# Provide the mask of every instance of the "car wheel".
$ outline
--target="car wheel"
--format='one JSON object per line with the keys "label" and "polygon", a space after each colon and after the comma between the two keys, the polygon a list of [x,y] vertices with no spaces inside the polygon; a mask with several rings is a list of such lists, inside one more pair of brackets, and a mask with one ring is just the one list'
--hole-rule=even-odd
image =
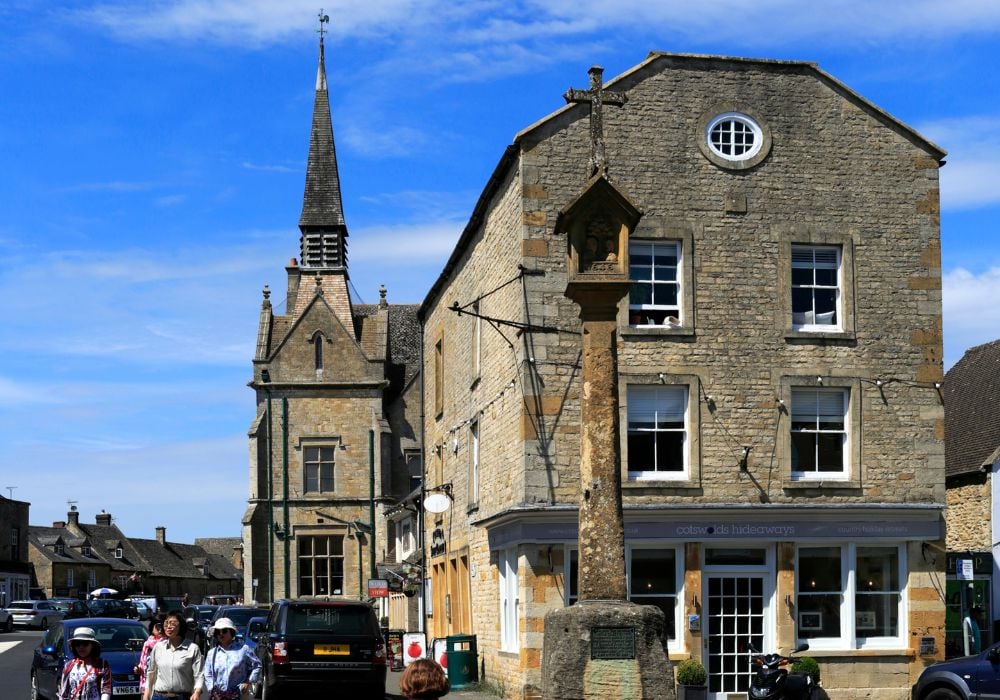
{"label": "car wheel", "polygon": [[38,690],[36,675],[32,672],[31,677],[30,696],[31,700],[43,700]]}
{"label": "car wheel", "polygon": [[48,628],[48,619],[43,617],[40,622],[40,629],[45,630],[49,629]]}
{"label": "car wheel", "polygon": [[5,625],[4,631],[8,633],[12,632],[14,627],[13,622],[13,618],[9,616]]}
{"label": "car wheel", "polygon": [[960,696],[949,688],[938,688],[933,690],[928,695],[924,696],[924,700],[960,700]]}

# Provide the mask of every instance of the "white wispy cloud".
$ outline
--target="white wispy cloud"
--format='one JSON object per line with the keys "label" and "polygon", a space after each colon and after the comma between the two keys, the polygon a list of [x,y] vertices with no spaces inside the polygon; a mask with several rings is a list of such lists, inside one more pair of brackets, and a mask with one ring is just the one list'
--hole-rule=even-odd
{"label": "white wispy cloud", "polygon": [[416,128],[407,126],[393,127],[377,127],[369,122],[363,126],[356,124],[347,124],[340,132],[337,139],[356,152],[367,157],[383,158],[392,157],[409,157],[425,149],[431,141],[428,134]]}
{"label": "white wispy cloud", "polygon": [[351,260],[359,262],[379,261],[389,264],[408,261],[417,264],[431,262],[443,264],[454,247],[465,222],[453,221],[442,221],[423,224],[384,226],[376,226],[359,229],[352,237],[350,252]]}
{"label": "white wispy cloud", "polygon": [[947,163],[940,173],[942,208],[954,210],[968,209],[1000,203],[1000,115],[980,115],[959,117],[925,123],[918,128],[921,132],[948,150]]}
{"label": "white wispy cloud", "polygon": [[247,161],[241,162],[241,167],[248,170],[264,172],[281,173],[289,173],[300,172],[301,168],[296,168],[284,165],[262,164],[258,164]]}
{"label": "white wispy cloud", "polygon": [[943,296],[945,339],[945,363],[946,369],[959,360],[966,349],[1000,338],[1000,305],[983,302],[987,300],[1000,298],[1000,267],[993,267],[979,274],[975,274],[963,268],[958,268],[943,274]]}
{"label": "white wispy cloud", "polygon": [[187,201],[187,195],[181,194],[175,194],[171,195],[166,195],[158,197],[154,200],[154,204],[158,207],[163,208],[171,207],[179,205]]}
{"label": "white wispy cloud", "polygon": [[[425,52],[445,50],[447,46],[497,45],[600,33],[619,26],[674,33],[701,42],[707,37],[740,46],[765,45],[818,40],[833,42],[950,37],[996,31],[1000,26],[1000,5],[990,0],[883,0],[875,4],[861,0],[830,0],[808,4],[795,0],[718,0],[712,3],[634,0],[526,0],[501,3],[485,0],[451,3],[444,0],[349,0],[330,12],[332,37],[378,35],[432,37],[437,41],[424,43]],[[315,22],[316,6],[303,0],[276,3],[266,0],[176,0],[158,3],[104,2],[81,12],[82,19],[100,25],[129,41],[147,38],[197,40],[264,45],[285,40]],[[448,41],[442,41],[441,27],[449,25]]]}

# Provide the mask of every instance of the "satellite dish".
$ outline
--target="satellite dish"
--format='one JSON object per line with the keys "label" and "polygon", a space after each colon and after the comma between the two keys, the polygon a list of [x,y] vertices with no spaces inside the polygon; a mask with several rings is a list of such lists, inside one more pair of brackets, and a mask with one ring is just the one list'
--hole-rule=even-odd
{"label": "satellite dish", "polygon": [[442,492],[436,492],[427,496],[424,501],[424,509],[428,512],[437,514],[442,513],[448,510],[451,504],[451,498]]}

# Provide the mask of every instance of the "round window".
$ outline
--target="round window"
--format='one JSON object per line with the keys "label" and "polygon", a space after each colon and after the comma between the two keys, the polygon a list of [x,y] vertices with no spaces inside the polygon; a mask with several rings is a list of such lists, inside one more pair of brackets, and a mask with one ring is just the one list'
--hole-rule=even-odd
{"label": "round window", "polygon": [[710,120],[706,129],[706,137],[707,145],[714,154],[728,161],[737,162],[753,159],[760,152],[764,142],[764,137],[761,127],[755,120],[744,114],[736,112],[728,112],[719,115]]}

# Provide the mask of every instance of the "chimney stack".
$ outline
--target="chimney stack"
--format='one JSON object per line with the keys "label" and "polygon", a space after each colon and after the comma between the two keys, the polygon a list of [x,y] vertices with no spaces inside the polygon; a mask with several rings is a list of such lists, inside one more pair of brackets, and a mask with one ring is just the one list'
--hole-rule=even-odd
{"label": "chimney stack", "polygon": [[166,545],[166,530],[165,526],[158,526],[155,528],[156,538],[157,542],[162,545]]}
{"label": "chimney stack", "polygon": [[53,521],[52,527],[58,529],[62,529],[66,527],[66,525],[65,521]]}
{"label": "chimney stack", "polygon": [[74,504],[70,509],[67,514],[67,520],[68,524],[72,527],[79,527],[79,512]]}
{"label": "chimney stack", "polygon": [[111,526],[112,522],[112,515],[103,510],[102,509],[101,513],[97,514],[95,518],[95,523],[100,526]]}

